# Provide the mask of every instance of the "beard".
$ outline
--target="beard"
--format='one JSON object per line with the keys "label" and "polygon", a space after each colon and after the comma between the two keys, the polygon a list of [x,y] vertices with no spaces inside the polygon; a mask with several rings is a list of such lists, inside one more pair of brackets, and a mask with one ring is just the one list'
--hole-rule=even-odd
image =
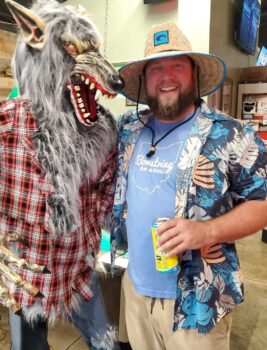
{"label": "beard", "polygon": [[194,84],[192,84],[186,91],[182,92],[180,90],[180,86],[178,93],[175,97],[168,100],[167,101],[164,95],[163,98],[156,96],[152,96],[147,93],[147,103],[151,110],[155,115],[158,119],[163,120],[169,121],[176,120],[179,115],[184,113],[190,107],[194,104],[196,100],[196,96]]}

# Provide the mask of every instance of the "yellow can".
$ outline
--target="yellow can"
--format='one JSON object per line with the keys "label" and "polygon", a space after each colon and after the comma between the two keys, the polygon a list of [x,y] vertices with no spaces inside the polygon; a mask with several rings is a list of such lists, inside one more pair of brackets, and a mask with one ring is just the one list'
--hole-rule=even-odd
{"label": "yellow can", "polygon": [[157,246],[158,236],[156,233],[157,228],[164,222],[170,219],[168,218],[158,218],[153,222],[152,227],[152,236],[154,252],[155,261],[156,269],[157,271],[167,273],[174,272],[178,270],[178,259],[177,255],[171,256],[166,256],[166,254],[161,252],[159,252],[159,248]]}

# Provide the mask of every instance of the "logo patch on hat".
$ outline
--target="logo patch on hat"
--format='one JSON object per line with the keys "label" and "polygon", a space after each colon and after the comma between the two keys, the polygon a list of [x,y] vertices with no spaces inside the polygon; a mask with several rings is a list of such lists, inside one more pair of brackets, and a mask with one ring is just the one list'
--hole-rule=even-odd
{"label": "logo patch on hat", "polygon": [[157,32],[154,34],[154,46],[156,46],[169,43],[169,31],[167,30],[163,31]]}

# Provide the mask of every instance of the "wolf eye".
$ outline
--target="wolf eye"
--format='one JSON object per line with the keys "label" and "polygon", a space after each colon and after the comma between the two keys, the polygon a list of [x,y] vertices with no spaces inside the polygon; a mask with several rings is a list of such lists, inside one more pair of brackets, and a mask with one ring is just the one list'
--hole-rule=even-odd
{"label": "wolf eye", "polygon": [[76,54],[78,53],[78,51],[77,47],[73,44],[69,44],[67,45],[66,46],[67,50],[71,53]]}
{"label": "wolf eye", "polygon": [[76,45],[72,43],[65,43],[64,46],[65,50],[70,54],[72,55],[76,55],[79,54],[79,51]]}

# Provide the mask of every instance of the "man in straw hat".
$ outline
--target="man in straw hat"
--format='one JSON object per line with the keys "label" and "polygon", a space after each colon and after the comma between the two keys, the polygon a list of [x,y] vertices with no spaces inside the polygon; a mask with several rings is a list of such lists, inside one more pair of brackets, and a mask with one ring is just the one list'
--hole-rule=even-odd
{"label": "man in straw hat", "polygon": [[[174,23],[165,23],[153,27],[148,35],[145,47],[145,58],[126,65],[119,71],[126,83],[123,92],[127,98],[137,102],[137,109],[123,115],[119,123],[119,155],[112,238],[112,257],[129,247],[129,265],[123,279],[123,291],[125,295],[126,323],[130,343],[134,350],[191,349],[229,349],[229,339],[231,320],[231,309],[243,301],[243,285],[234,240],[244,237],[267,225],[266,176],[267,153],[263,143],[251,128],[216,110],[208,108],[201,97],[216,91],[223,83],[226,73],[225,63],[215,55],[193,52],[187,39]],[[157,218],[165,218],[157,230],[158,241],[155,245],[158,250],[155,263],[151,232],[151,226]],[[162,266],[165,257],[178,258],[178,265]],[[138,111],[138,103],[148,104],[150,111]]]}

